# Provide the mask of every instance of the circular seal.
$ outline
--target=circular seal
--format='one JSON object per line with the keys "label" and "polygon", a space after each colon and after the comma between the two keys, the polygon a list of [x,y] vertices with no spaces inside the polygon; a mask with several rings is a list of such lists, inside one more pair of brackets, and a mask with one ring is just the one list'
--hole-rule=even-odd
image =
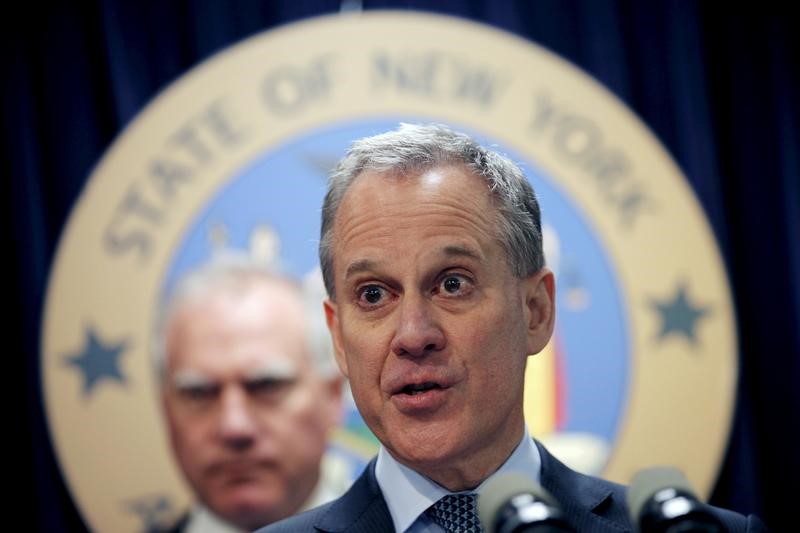
{"label": "circular seal", "polygon": [[[469,133],[521,163],[540,196],[544,216],[546,255],[557,276],[557,331],[545,353],[530,359],[526,380],[525,412],[530,431],[576,468],[622,482],[647,465],[666,464],[682,467],[699,493],[708,495],[719,468],[732,417],[737,351],[733,310],[726,274],[710,227],[685,178],[648,129],[616,98],[580,70],[534,44],[495,29],[448,17],[398,12],[371,12],[310,19],[253,37],[218,54],[183,76],[149,104],[109,149],[92,174],[64,232],[49,281],[43,327],[42,380],[51,435],[68,485],[88,524],[99,531],[135,531],[152,526],[188,504],[190,496],[173,461],[165,436],[151,351],[154,317],[164,293],[181,274],[208,259],[220,245],[273,256],[298,277],[315,270],[320,206],[327,172],[355,138],[394,128],[398,122],[442,122]],[[374,453],[376,443],[352,409],[332,445],[362,458]]]}

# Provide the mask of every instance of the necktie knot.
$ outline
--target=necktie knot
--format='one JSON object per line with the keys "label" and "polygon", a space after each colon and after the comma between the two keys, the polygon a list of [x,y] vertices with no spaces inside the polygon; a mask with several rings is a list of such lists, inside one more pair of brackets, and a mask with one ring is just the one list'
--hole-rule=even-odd
{"label": "necktie knot", "polygon": [[482,529],[477,516],[476,507],[476,496],[473,494],[453,494],[445,496],[429,507],[426,513],[431,519],[448,533],[481,533]]}

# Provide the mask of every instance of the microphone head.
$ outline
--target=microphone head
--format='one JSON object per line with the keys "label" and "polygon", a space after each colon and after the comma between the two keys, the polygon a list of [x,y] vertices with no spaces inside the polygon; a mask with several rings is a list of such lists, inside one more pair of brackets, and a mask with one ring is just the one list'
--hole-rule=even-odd
{"label": "microphone head", "polygon": [[[632,523],[636,526],[638,531],[646,533],[669,531],[720,531],[721,526],[716,518],[699,500],[694,493],[686,477],[678,469],[671,467],[653,467],[638,472],[632,480],[627,492],[626,498]],[[681,529],[689,526],[692,529]]]}
{"label": "microphone head", "polygon": [[646,503],[658,492],[666,488],[674,488],[692,494],[691,485],[681,471],[675,468],[659,466],[645,469],[638,472],[633,478],[628,489],[626,497],[628,507],[634,522],[638,522],[638,517]]}
{"label": "microphone head", "polygon": [[549,493],[530,478],[519,473],[509,473],[496,476],[488,482],[478,496],[477,501],[478,516],[486,533],[506,533],[528,531],[550,531],[557,532],[573,530],[568,524],[556,501]]}

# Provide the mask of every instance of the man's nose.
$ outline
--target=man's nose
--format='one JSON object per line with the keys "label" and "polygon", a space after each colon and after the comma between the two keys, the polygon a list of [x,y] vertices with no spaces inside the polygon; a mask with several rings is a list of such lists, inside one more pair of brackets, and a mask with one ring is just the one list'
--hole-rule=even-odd
{"label": "man's nose", "polygon": [[392,350],[396,355],[419,357],[444,348],[446,344],[446,338],[436,318],[432,308],[432,303],[420,295],[405,295],[400,305],[397,327],[391,345]]}
{"label": "man's nose", "polygon": [[236,449],[245,449],[253,443],[257,429],[257,422],[252,414],[247,393],[243,388],[238,386],[225,388],[220,396],[219,433],[222,440],[226,445]]}

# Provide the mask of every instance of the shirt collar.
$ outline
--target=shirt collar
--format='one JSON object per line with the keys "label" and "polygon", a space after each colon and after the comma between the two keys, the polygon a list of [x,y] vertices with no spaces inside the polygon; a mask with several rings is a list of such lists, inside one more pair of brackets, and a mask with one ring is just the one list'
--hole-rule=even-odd
{"label": "shirt collar", "polygon": [[[410,468],[398,462],[382,445],[376,461],[375,474],[397,532],[404,532],[434,503],[451,492]],[[498,470],[481,483],[475,490],[466,492],[479,494],[487,482],[495,476],[511,472],[521,473],[533,479],[538,484],[540,480],[541,460],[539,452],[530,436],[526,425],[521,441],[509,457]]]}
{"label": "shirt collar", "polygon": [[189,520],[184,530],[188,533],[242,533],[241,531],[219,517],[203,506],[199,504],[191,513]]}

